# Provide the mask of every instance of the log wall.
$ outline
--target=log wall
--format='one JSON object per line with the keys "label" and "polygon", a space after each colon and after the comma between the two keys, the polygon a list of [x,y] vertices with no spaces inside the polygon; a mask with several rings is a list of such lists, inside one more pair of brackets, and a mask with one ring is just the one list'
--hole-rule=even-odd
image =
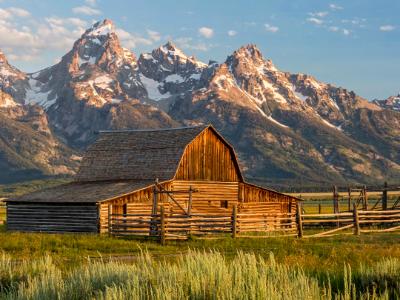
{"label": "log wall", "polygon": [[98,210],[96,204],[87,204],[83,205],[73,204],[62,204],[30,203],[20,203],[7,202],[7,229],[13,231],[52,232],[98,232]]}
{"label": "log wall", "polygon": [[239,181],[241,175],[232,149],[227,146],[212,130],[208,128],[201,133],[197,138],[188,145],[181,159],[175,178],[177,180],[197,180],[220,181],[229,181],[227,182]]}

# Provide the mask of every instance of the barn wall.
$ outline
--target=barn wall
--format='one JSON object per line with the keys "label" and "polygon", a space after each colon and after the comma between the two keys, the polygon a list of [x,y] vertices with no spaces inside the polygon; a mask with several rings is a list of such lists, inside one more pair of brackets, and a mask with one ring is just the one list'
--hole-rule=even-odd
{"label": "barn wall", "polygon": [[62,204],[30,203],[20,203],[7,202],[7,229],[10,230],[26,231],[47,232],[98,232],[98,212],[96,204],[86,204],[82,205],[78,204]]}
{"label": "barn wall", "polygon": [[201,133],[193,142],[188,145],[184,154],[183,155],[175,177],[178,180],[198,180],[221,181],[231,182],[238,181],[240,177],[238,168],[235,163],[236,160],[229,148],[212,130],[208,128]]}
{"label": "barn wall", "polygon": [[[268,203],[271,207],[274,207],[273,211],[276,211],[279,206],[280,212],[296,212],[296,198],[291,197],[291,196],[272,191],[255,186],[250,184],[244,183],[239,183],[239,196],[240,202],[244,204],[245,206],[250,207],[252,203]],[[275,203],[276,204],[271,206],[271,203]]]}

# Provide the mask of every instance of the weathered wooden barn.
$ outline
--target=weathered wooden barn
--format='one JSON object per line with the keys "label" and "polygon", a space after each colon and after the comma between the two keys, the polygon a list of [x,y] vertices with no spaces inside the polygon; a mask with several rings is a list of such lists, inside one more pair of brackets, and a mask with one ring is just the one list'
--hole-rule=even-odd
{"label": "weathered wooden barn", "polygon": [[54,232],[107,232],[109,213],[130,214],[147,212],[155,214],[161,205],[169,212],[178,213],[200,212],[209,214],[233,210],[232,205],[237,205],[241,208],[253,207],[273,213],[295,212],[297,198],[248,183],[244,180],[233,147],[211,126],[202,126],[170,129],[148,130],[136,130],[101,132],[98,139],[87,151],[74,181],[70,183],[7,200],[7,229],[12,230]]}

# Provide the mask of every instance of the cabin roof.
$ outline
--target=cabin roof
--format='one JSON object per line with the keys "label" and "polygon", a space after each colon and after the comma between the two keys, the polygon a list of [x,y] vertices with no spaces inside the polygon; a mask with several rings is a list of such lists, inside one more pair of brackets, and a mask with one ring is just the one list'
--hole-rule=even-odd
{"label": "cabin roof", "polygon": [[88,182],[73,182],[53,187],[5,200],[7,202],[14,202],[47,203],[96,203],[122,196],[151,186],[154,184],[154,180],[150,181],[145,180],[137,181],[128,180],[126,181],[110,181]]}
{"label": "cabin roof", "polygon": [[173,179],[186,146],[200,134],[207,126],[190,127],[150,130],[136,130],[104,131],[100,132],[99,137],[95,143],[90,147],[84,156],[81,163],[80,168],[76,176],[76,180],[80,182],[89,181],[120,180],[154,180],[157,178],[161,180]]}

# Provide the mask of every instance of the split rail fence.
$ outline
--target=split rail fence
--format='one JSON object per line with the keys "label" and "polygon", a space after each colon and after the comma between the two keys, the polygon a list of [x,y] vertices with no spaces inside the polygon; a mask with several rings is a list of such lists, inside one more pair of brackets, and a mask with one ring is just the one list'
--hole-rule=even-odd
{"label": "split rail fence", "polygon": [[[267,214],[247,211],[239,213],[237,207],[234,207],[231,214],[195,214],[189,215],[168,214],[162,207],[159,213],[153,215],[149,214],[109,214],[109,234],[115,236],[138,236],[155,238],[163,244],[168,240],[182,240],[187,239],[191,236],[201,236],[211,238],[223,235],[230,235],[234,238],[240,237],[255,238],[275,236],[295,236],[307,238],[351,234],[359,235],[363,233],[376,232],[390,232],[400,230],[400,210],[370,211],[358,210],[355,204],[352,212],[348,212],[332,214],[302,214],[299,206],[296,213]],[[308,234],[304,233],[306,228]]]}

